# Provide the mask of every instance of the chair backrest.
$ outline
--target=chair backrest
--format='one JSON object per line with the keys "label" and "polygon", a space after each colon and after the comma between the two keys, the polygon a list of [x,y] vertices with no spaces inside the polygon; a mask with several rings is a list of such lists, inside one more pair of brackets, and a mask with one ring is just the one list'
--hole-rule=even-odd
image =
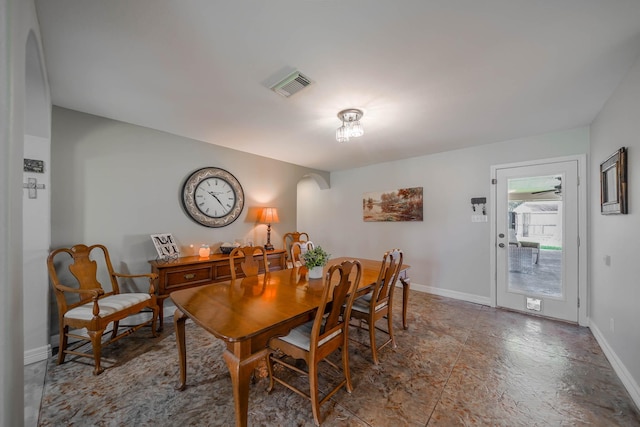
{"label": "chair backrest", "polygon": [[[78,294],[79,301],[70,304],[64,294],[65,288],[72,288],[85,291],[94,290],[100,290],[105,295],[116,294],[120,293],[118,283],[110,259],[108,251],[104,245],[87,246],[82,243],[69,248],[60,248],[51,252],[47,259],[47,266],[59,309],[63,313],[74,307],[85,303],[90,300],[93,294],[88,292]],[[106,293],[98,277],[107,276],[111,283],[111,291]],[[73,277],[65,273],[64,268],[65,266]],[[93,259],[89,257],[94,249],[98,250],[93,253]],[[64,253],[70,257],[63,257]]]}
{"label": "chair backrest", "polygon": [[[269,271],[268,266],[267,254],[265,249],[261,246],[245,246],[243,247],[238,247],[233,249],[229,256],[231,275],[232,279],[236,279],[236,269],[235,262],[237,257],[244,257],[239,259],[240,263],[239,264],[241,270],[245,277],[255,276],[260,273],[261,266],[265,273]],[[257,251],[261,255],[258,257],[254,257]]]}
{"label": "chair backrest", "polygon": [[291,248],[294,242],[306,242],[310,240],[308,233],[304,232],[300,232],[294,231],[296,232],[289,232],[284,234],[283,239],[283,247],[286,253],[289,262],[292,262],[291,253]]}
{"label": "chair backrest", "polygon": [[298,267],[304,265],[305,261],[301,257],[309,250],[314,249],[314,244],[310,240],[305,242],[294,242],[291,247],[290,255],[290,259],[291,259],[294,267]]}
{"label": "chair backrest", "polygon": [[371,300],[372,306],[378,308],[390,303],[393,293],[394,288],[398,279],[403,261],[403,252],[399,249],[394,249],[384,254],[379,274],[373,293]]}
{"label": "chair backrest", "polygon": [[359,285],[362,273],[362,266],[358,260],[344,261],[338,265],[331,266],[327,273],[321,304],[318,308],[312,329],[310,346],[312,350],[332,343],[337,346],[339,341],[346,341],[348,326],[351,310],[357,289]]}

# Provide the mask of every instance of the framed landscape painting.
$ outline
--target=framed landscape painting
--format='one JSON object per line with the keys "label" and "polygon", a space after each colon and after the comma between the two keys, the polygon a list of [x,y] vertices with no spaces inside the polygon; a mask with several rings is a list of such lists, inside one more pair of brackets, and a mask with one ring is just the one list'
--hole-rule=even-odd
{"label": "framed landscape painting", "polygon": [[363,200],[363,220],[366,222],[378,222],[383,221],[387,222],[406,221],[423,221],[423,187],[415,187],[411,188],[404,188],[390,191],[372,192],[364,193]]}

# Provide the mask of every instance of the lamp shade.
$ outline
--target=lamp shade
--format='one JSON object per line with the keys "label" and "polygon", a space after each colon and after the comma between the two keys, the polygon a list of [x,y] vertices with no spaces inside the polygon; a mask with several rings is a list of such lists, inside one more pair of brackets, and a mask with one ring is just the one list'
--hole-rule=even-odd
{"label": "lamp shade", "polygon": [[267,207],[262,210],[259,221],[261,223],[265,223],[270,224],[275,223],[279,223],[279,220],[277,208],[271,207]]}

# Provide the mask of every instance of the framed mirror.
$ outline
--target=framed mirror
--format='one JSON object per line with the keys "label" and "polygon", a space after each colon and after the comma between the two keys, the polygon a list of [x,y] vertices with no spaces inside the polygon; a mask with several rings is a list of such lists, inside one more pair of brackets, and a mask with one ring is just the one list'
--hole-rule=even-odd
{"label": "framed mirror", "polygon": [[600,165],[601,203],[601,214],[627,214],[627,193],[626,148],[622,147],[614,153]]}

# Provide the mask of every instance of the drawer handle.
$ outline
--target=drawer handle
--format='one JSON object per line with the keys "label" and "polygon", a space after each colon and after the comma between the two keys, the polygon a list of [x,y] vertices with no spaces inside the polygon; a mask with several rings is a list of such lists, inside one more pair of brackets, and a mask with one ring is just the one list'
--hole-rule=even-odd
{"label": "drawer handle", "polygon": [[189,274],[185,274],[184,277],[185,280],[190,280],[195,278],[196,276],[196,274],[191,273]]}

